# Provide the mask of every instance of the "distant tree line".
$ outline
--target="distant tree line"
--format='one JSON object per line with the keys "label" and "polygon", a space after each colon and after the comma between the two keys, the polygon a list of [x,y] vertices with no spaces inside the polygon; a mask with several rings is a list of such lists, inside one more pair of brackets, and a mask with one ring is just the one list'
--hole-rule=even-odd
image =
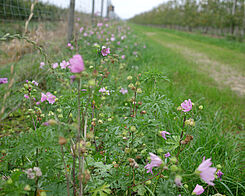
{"label": "distant tree line", "polygon": [[[25,20],[29,17],[31,10],[30,10],[32,2],[31,0],[0,0],[0,20]],[[61,18],[66,10],[53,5],[46,4],[39,1],[36,5],[35,4],[34,11],[33,20],[54,20],[61,19]]]}
{"label": "distant tree line", "polygon": [[238,36],[243,37],[245,33],[245,0],[171,0],[166,3],[164,3],[159,6],[151,11],[138,15],[131,19],[131,21],[141,24],[157,25],[180,30],[195,31],[197,30],[203,33],[209,33],[219,35],[225,35]]}

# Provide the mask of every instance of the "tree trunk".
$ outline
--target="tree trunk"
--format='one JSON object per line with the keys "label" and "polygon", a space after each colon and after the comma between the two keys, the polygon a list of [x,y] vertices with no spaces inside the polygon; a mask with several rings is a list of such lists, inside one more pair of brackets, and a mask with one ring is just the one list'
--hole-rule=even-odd
{"label": "tree trunk", "polygon": [[232,15],[231,30],[230,34],[231,33],[232,36],[234,34],[235,24],[235,16],[236,10],[237,0],[234,0],[233,2]]}
{"label": "tree trunk", "polygon": [[243,19],[242,30],[242,38],[244,38],[245,30],[245,0],[244,1],[243,7],[244,5],[243,10],[244,8],[243,12],[244,11],[243,15]]}

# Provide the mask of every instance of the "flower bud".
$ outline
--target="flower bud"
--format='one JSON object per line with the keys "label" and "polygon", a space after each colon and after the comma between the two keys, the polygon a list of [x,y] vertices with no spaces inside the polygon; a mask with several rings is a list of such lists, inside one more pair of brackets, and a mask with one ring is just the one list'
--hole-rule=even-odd
{"label": "flower bud", "polygon": [[137,131],[136,130],[136,127],[135,126],[131,126],[130,130],[133,132]]}
{"label": "flower bud", "polygon": [[171,171],[174,172],[178,171],[179,169],[176,165],[172,165],[170,168]]}
{"label": "flower bud", "polygon": [[91,147],[91,142],[86,142],[86,146],[87,148]]}
{"label": "flower bud", "polygon": [[92,139],[94,136],[93,132],[88,132],[86,136],[88,139]]}
{"label": "flower bud", "polygon": [[133,84],[131,82],[128,86],[128,88],[133,89],[131,88],[135,88]]}
{"label": "flower bud", "polygon": [[176,157],[171,157],[170,160],[170,162],[175,164],[175,163],[179,162],[178,161]]}
{"label": "flower bud", "polygon": [[146,185],[150,185],[151,184],[151,180],[149,180],[145,182]]}
{"label": "flower bud", "polygon": [[94,70],[92,74],[95,78],[98,74],[98,71],[96,70]]}
{"label": "flower bud", "polygon": [[203,109],[203,105],[200,105],[199,108],[201,111]]}
{"label": "flower bud", "polygon": [[52,126],[58,124],[56,120],[52,119],[48,120],[48,121],[43,123],[43,125],[48,126]]}
{"label": "flower bud", "polygon": [[24,88],[26,89],[30,89],[29,88],[28,84],[24,84]]}
{"label": "flower bud", "polygon": [[41,191],[40,196],[46,196],[47,195],[46,192],[42,192]]}
{"label": "flower bud", "polygon": [[144,110],[139,113],[143,114],[146,114],[147,112]]}
{"label": "flower bud", "polygon": [[182,181],[182,177],[178,175],[176,175],[175,179],[175,183],[178,187],[182,186],[181,179]]}
{"label": "flower bud", "polygon": [[125,153],[130,153],[130,149],[129,148],[125,148]]}
{"label": "flower bud", "polygon": [[142,92],[142,89],[140,88],[138,88],[136,92],[139,94],[143,93]]}
{"label": "flower bud", "polygon": [[132,76],[128,76],[127,79],[128,80],[132,80]]}
{"label": "flower bud", "polygon": [[178,111],[182,111],[184,109],[180,106],[178,106],[177,109]]}
{"label": "flower bud", "polygon": [[13,182],[11,178],[10,177],[7,181],[7,184],[12,184]]}
{"label": "flower bud", "polygon": [[26,185],[24,188],[25,191],[30,191],[31,189],[30,185]]}
{"label": "flower bud", "polygon": [[92,86],[91,87],[95,86],[95,84],[96,84],[94,79],[92,79],[88,81],[88,86]]}
{"label": "flower bud", "polygon": [[67,142],[67,140],[65,138],[60,136],[59,139],[59,144],[62,145],[66,144]]}

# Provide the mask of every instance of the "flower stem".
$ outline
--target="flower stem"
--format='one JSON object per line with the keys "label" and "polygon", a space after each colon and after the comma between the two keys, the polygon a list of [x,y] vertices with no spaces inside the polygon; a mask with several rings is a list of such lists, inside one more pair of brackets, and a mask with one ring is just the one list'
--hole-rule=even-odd
{"label": "flower stem", "polygon": [[65,161],[64,156],[63,146],[61,145],[60,144],[62,156],[62,160],[64,164],[65,176],[66,176],[67,186],[67,195],[70,196],[69,186],[69,182],[67,170],[66,167],[67,169]]}
{"label": "flower stem", "polygon": [[81,132],[81,110],[80,106],[81,108],[80,97],[81,83],[81,79],[79,79],[78,83],[78,87],[77,91],[78,93],[77,99],[78,99],[77,109],[78,113],[78,125],[77,136],[78,152],[79,169],[79,196],[82,196],[83,195],[83,191],[82,176],[83,175],[82,171],[83,165],[83,160],[81,164],[80,146]]}

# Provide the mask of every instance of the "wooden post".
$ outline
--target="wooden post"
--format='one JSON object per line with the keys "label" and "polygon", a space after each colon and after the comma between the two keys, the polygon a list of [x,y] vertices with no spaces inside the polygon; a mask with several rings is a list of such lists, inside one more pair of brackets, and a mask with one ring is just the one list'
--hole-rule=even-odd
{"label": "wooden post", "polygon": [[94,23],[94,16],[95,4],[95,0],[92,0],[92,26]]}
{"label": "wooden post", "polygon": [[109,18],[109,0],[107,0],[107,12],[106,17]]}
{"label": "wooden post", "polygon": [[103,13],[104,5],[104,0],[101,0],[101,17],[103,17]]}
{"label": "wooden post", "polygon": [[68,35],[67,39],[68,37],[68,42],[70,42],[73,38],[74,25],[74,21],[75,5],[75,0],[70,0],[70,7],[69,12],[68,27]]}

